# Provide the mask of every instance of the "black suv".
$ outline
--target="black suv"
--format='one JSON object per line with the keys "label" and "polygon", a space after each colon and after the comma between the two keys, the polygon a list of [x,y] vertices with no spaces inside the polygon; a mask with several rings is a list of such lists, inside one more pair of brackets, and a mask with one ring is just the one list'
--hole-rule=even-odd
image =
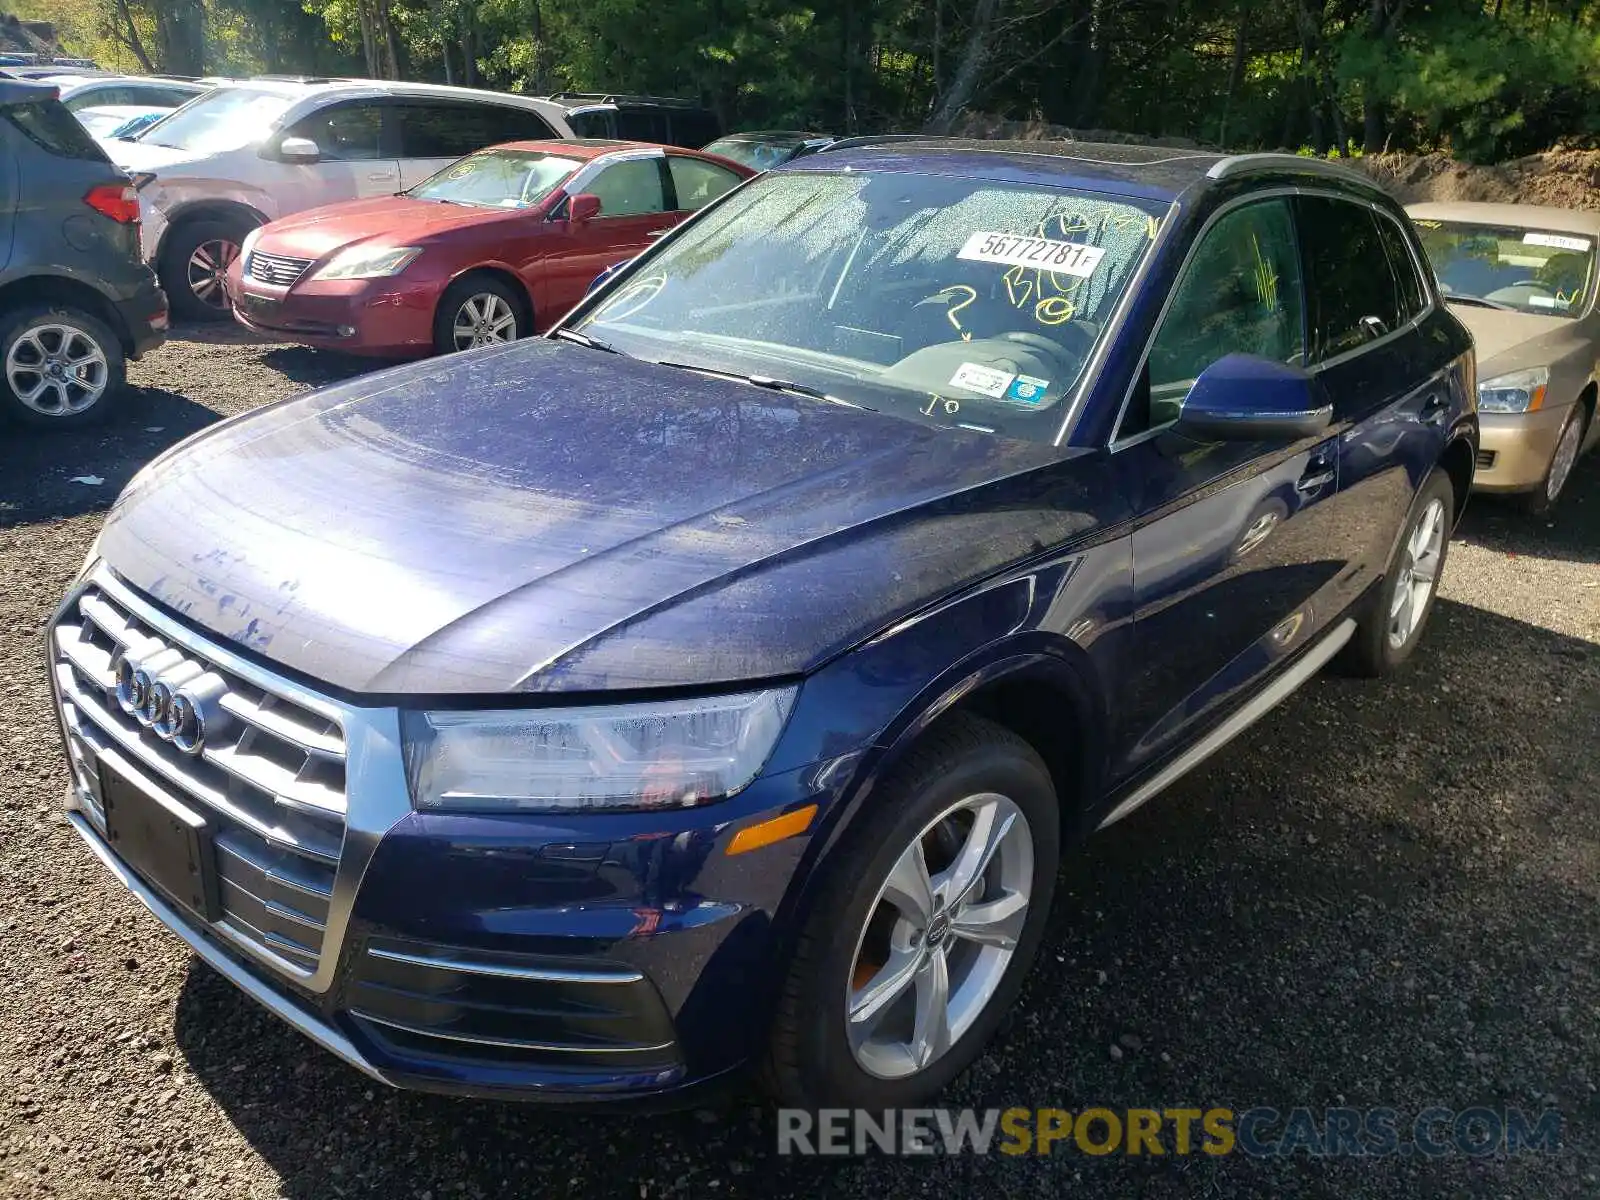
{"label": "black suv", "polygon": [[166,297],[139,253],[139,204],[135,190],[59,100],[57,87],[0,77],[0,412],[25,423],[48,426],[77,425],[97,419],[125,382],[125,363],[162,343],[168,318]]}
{"label": "black suv", "polygon": [[643,95],[599,93],[559,92],[545,98],[567,108],[566,119],[576,135],[583,138],[617,139],[698,148],[722,135],[722,125],[715,113],[688,99]]}

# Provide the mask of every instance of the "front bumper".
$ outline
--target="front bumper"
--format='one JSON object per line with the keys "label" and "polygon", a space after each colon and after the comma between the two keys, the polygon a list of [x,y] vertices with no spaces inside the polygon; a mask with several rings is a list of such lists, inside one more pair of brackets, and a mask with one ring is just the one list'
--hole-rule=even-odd
{"label": "front bumper", "polygon": [[358,354],[386,357],[413,357],[433,352],[433,320],[439,288],[397,279],[319,281],[303,278],[289,288],[243,278],[242,257],[229,269],[228,288],[236,319],[251,331],[267,337]]}
{"label": "front bumper", "polygon": [[1529,491],[1539,486],[1548,471],[1561,430],[1570,412],[1570,404],[1519,414],[1480,412],[1480,444],[1473,488],[1488,493],[1509,493]]}
{"label": "front bumper", "polygon": [[[66,802],[70,821],[89,846],[156,916],[226,978],[319,1044],[366,1074],[395,1085],[459,1094],[578,1103],[638,1099],[666,1103],[740,1068],[763,1035],[780,952],[777,916],[808,841],[798,836],[740,856],[726,853],[738,830],[801,804],[838,797],[809,766],[764,777],[730,800],[699,809],[639,814],[448,816],[411,812],[401,760],[397,710],[348,706],[316,696],[192,629],[125,586],[102,565],[70,597],[50,629],[52,679],[74,780]],[[305,823],[269,827],[276,809],[244,784],[261,741],[218,746],[232,773],[218,786],[207,753],[189,761],[94,694],[105,663],[107,625],[139,645],[154,637],[239,685],[233,696],[255,695],[257,731],[294,727],[312,741],[301,718],[315,705],[335,718],[342,734],[346,806],[342,835],[315,899],[306,891],[319,877],[284,847],[311,847]],[[218,905],[205,915],[112,848],[106,772],[211,825]],[[279,776],[277,805],[301,803],[293,781]]]}

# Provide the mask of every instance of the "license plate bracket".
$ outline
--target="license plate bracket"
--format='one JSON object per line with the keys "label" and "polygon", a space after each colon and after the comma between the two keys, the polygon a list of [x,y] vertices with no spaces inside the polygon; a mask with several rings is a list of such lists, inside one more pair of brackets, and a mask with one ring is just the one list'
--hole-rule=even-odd
{"label": "license plate bracket", "polygon": [[101,762],[99,773],[107,838],[116,854],[145,880],[175,902],[206,921],[216,920],[219,910],[212,832],[203,816],[171,798],[149,790]]}

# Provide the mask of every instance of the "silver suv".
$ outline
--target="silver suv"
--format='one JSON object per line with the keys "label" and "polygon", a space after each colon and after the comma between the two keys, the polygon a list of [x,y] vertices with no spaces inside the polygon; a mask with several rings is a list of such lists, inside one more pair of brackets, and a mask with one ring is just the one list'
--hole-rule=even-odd
{"label": "silver suv", "polygon": [[263,76],[214,89],[186,104],[132,140],[107,147],[117,163],[132,175],[140,194],[144,253],[156,268],[176,314],[193,320],[222,319],[229,314],[223,278],[246,235],[257,226],[294,212],[337,201],[390,195],[408,188],[466,154],[488,145],[515,140],[573,136],[562,105],[535,98],[446,86],[386,81]]}

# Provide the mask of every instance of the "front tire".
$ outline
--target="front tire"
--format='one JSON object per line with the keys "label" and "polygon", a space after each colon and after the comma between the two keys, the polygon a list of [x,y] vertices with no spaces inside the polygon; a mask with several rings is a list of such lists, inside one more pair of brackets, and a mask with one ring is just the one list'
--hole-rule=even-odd
{"label": "front tire", "polygon": [[1583,403],[1573,405],[1558,437],[1547,472],[1536,489],[1524,495],[1523,504],[1529,513],[1536,516],[1547,515],[1554,507],[1570,478],[1574,466],[1581,452],[1587,430],[1588,416]]}
{"label": "front tire", "polygon": [[434,325],[435,352],[442,354],[512,342],[531,333],[532,323],[522,297],[504,281],[485,274],[463,276],[447,288],[438,305]]}
{"label": "front tire", "polygon": [[230,318],[231,307],[226,288],[226,271],[239,254],[243,241],[253,227],[241,219],[204,219],[186,222],[167,235],[157,271],[174,315],[192,322],[217,322]]}
{"label": "front tire", "polygon": [[1371,678],[1389,674],[1407,660],[1417,647],[1436,598],[1439,580],[1445,564],[1454,517],[1454,489],[1446,472],[1435,468],[1414,501],[1404,531],[1371,606],[1336,663],[1347,673]]}
{"label": "front tire", "polygon": [[968,714],[955,714],[942,721],[871,798],[873,809],[840,845],[792,955],[771,1036],[766,1074],[769,1091],[788,1106],[887,1108],[917,1105],[936,1095],[978,1056],[1014,1002],[1037,951],[1051,902],[1059,860],[1060,812],[1049,772],[1035,750],[1006,728]]}
{"label": "front tire", "polygon": [[29,306],[0,319],[0,408],[15,421],[38,427],[67,429],[85,426],[101,420],[126,380],[124,351],[118,338],[103,322],[81,310],[66,306]]}

